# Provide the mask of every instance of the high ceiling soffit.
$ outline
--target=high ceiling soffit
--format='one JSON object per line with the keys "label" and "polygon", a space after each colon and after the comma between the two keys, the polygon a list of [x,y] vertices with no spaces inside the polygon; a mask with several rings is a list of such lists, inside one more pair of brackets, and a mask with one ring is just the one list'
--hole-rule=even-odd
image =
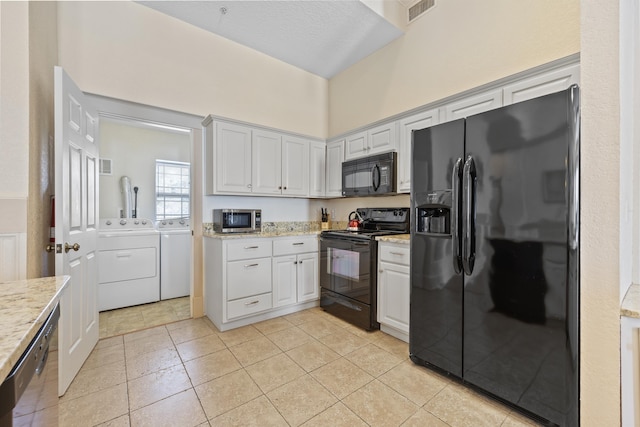
{"label": "high ceiling soffit", "polygon": [[[327,79],[332,77],[401,36],[403,31],[359,0],[300,0],[278,1],[271,0],[251,1],[230,0],[226,1],[169,1],[137,1],[141,4],[216,34]],[[407,0],[398,0],[400,7],[406,8]]]}

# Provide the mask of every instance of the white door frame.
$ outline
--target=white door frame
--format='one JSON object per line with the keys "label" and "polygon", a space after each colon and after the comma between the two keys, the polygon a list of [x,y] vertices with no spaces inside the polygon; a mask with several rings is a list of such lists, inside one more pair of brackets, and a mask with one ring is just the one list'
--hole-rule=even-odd
{"label": "white door frame", "polygon": [[203,117],[175,111],[87,93],[86,95],[98,111],[99,117],[141,123],[162,128],[170,128],[190,131],[191,137],[191,151],[190,155],[191,165],[191,206],[190,221],[192,233],[191,283],[190,290],[191,317],[201,317],[204,313],[202,259],[203,255],[202,244],[202,216],[203,174],[204,160],[199,153],[203,153],[202,144],[202,123]]}

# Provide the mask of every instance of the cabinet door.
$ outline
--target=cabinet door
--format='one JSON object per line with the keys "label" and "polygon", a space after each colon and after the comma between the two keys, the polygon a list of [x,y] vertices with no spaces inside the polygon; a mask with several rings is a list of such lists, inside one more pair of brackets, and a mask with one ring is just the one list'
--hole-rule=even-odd
{"label": "cabinet door", "polygon": [[216,122],[215,125],[216,130],[215,135],[216,157],[215,161],[216,169],[216,191],[226,193],[251,193],[252,168],[251,166],[252,152],[252,132],[250,128],[234,124],[222,122]]}
{"label": "cabinet door", "polygon": [[252,193],[275,195],[274,194],[282,194],[282,156],[281,152],[282,138],[278,133],[261,130],[254,130],[252,141]]}
{"label": "cabinet door", "polygon": [[398,158],[398,193],[406,193],[410,192],[411,186],[411,171],[412,143],[412,131],[422,129],[439,123],[439,109],[433,109],[399,120],[399,127]]}
{"label": "cabinet door", "polygon": [[379,262],[378,289],[378,321],[382,324],[387,325],[405,333],[409,334],[410,278],[409,267],[386,262]]}
{"label": "cabinet door", "polygon": [[297,284],[298,302],[301,302],[318,299],[319,297],[319,269],[318,252],[308,254],[298,255],[297,273]]}
{"label": "cabinet door", "polygon": [[342,162],[344,161],[345,153],[345,140],[339,140],[327,144],[326,171],[326,197],[342,197]]}
{"label": "cabinet door", "polygon": [[309,165],[309,197],[325,197],[326,159],[326,144],[322,142],[312,142],[310,146]]}
{"label": "cabinet door", "polygon": [[579,64],[572,64],[567,66],[525,79],[519,81],[505,86],[503,92],[504,100],[504,104],[507,105],[527,100],[563,90],[568,88],[573,84],[578,84],[580,79]]}
{"label": "cabinet door", "polygon": [[396,150],[397,130],[397,122],[393,122],[374,127],[368,130],[368,144],[367,155],[371,155]]}
{"label": "cabinet door", "polygon": [[296,291],[297,263],[297,259],[295,255],[287,256],[275,257],[272,259],[273,287],[273,307],[277,307],[295,303],[297,299]]}
{"label": "cabinet door", "polygon": [[502,88],[493,90],[478,94],[444,106],[444,121],[449,121],[470,116],[500,107],[502,106]]}
{"label": "cabinet door", "polygon": [[305,140],[291,136],[284,136],[282,142],[282,194],[290,196],[307,196],[309,191],[309,142]]}
{"label": "cabinet door", "polygon": [[352,135],[346,138],[345,160],[349,160],[365,156],[368,154],[368,149],[367,132],[363,131]]}

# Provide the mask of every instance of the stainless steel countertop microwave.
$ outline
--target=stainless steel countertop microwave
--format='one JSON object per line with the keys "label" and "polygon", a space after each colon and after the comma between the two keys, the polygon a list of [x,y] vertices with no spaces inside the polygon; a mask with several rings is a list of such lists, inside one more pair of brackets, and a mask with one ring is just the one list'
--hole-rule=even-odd
{"label": "stainless steel countertop microwave", "polygon": [[213,209],[213,231],[220,233],[257,233],[261,231],[261,209]]}

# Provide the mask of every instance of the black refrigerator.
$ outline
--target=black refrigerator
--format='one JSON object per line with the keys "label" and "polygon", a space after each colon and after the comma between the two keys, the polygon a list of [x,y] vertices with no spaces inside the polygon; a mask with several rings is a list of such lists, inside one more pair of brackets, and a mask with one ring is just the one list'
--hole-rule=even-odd
{"label": "black refrigerator", "polygon": [[434,368],[502,401],[546,425],[579,426],[579,88],[573,86],[566,90],[414,132],[412,145],[410,357],[416,363]]}

